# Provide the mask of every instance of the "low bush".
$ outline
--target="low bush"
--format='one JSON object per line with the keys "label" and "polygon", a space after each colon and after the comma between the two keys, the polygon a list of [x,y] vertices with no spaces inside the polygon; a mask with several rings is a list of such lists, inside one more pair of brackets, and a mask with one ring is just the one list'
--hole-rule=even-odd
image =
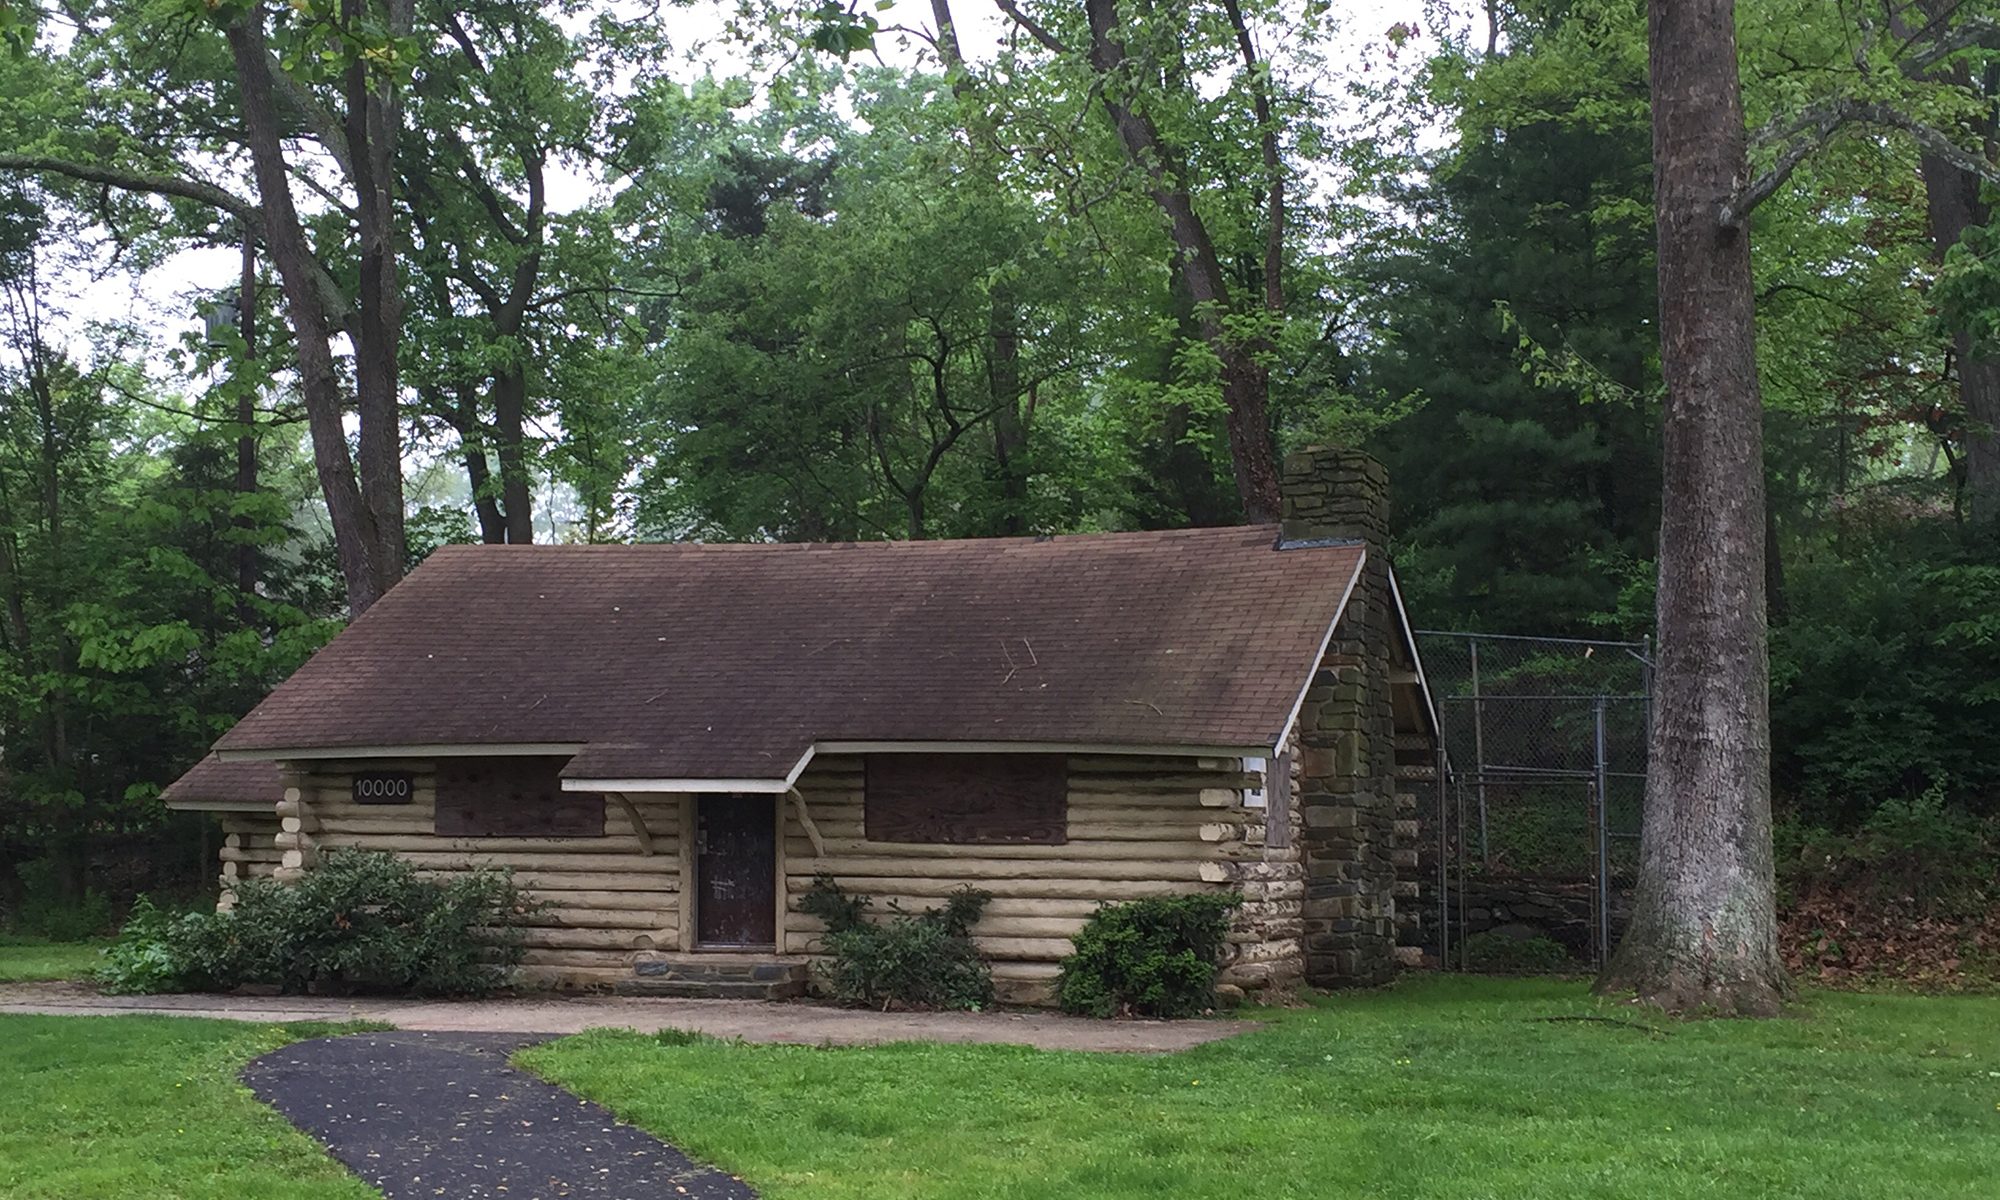
{"label": "low bush", "polygon": [[109,952],[99,981],[109,990],[123,992],[226,990],[246,984],[274,985],[286,992],[368,989],[428,995],[478,995],[495,989],[521,955],[520,925],[538,906],[527,903],[504,872],[471,872],[440,881],[420,879],[411,865],[388,854],[335,850],[293,885],[260,879],[239,883],[232,911],[169,914],[141,898]]}
{"label": "low bush", "polygon": [[894,908],[886,921],[868,921],[869,897],[848,896],[829,876],[820,875],[801,897],[800,909],[827,924],[823,945],[828,959],[817,968],[829,995],[838,1003],[884,1009],[982,1009],[994,1001],[991,973],[970,939],[970,931],[991,896],[968,887],[951,895],[943,906],[912,914]]}
{"label": "low bush", "polygon": [[1501,974],[1554,974],[1576,969],[1577,962],[1562,944],[1544,935],[1518,937],[1496,929],[1468,935],[1463,944],[1464,963],[1467,969],[1478,972]]}
{"label": "low bush", "polygon": [[1946,802],[1947,783],[1941,781],[1914,798],[1884,800],[1853,832],[1839,833],[1789,822],[1780,824],[1777,839],[1779,874],[1785,898],[1789,904],[1837,894],[1858,902],[1899,906],[1926,918],[1971,918],[1985,913],[1995,901],[1995,862],[2000,859],[2000,825]]}
{"label": "low bush", "polygon": [[1062,962],[1057,998],[1064,1011],[1107,1018],[1127,1013],[1164,1018],[1194,1016],[1213,1007],[1216,960],[1241,896],[1234,893],[1206,893],[1154,898],[1101,906],[1074,939],[1075,952]]}
{"label": "low bush", "polygon": [[20,888],[21,898],[11,920],[16,932],[54,942],[82,941],[102,936],[112,929],[114,923],[111,899],[96,890],[87,888],[79,895],[66,895],[60,885],[58,864],[48,858],[18,863],[14,869]]}

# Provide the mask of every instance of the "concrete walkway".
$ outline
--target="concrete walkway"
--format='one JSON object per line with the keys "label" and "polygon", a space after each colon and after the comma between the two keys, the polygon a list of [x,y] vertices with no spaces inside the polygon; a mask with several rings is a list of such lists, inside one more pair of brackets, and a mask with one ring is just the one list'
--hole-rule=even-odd
{"label": "concrete walkway", "polygon": [[76,983],[0,984],[0,1012],[82,1016],[150,1014],[278,1023],[321,1021],[371,1021],[410,1031],[560,1035],[598,1028],[626,1028],[649,1033],[670,1028],[756,1043],[853,1046],[915,1041],[972,1044],[1012,1044],[1052,1050],[1151,1053],[1178,1051],[1257,1029],[1255,1022],[1231,1020],[1163,1021],[1100,1021],[1042,1012],[939,1013],[876,1013],[799,1003],[594,996],[549,996],[471,1001],[438,1001],[304,996],[264,997],[229,995],[108,996]]}

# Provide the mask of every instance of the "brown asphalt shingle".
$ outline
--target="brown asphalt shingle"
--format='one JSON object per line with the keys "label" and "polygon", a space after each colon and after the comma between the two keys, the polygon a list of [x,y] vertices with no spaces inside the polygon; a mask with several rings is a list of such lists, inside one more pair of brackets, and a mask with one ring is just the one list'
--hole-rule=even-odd
{"label": "brown asphalt shingle", "polygon": [[162,791],[161,800],[170,805],[213,805],[236,806],[253,804],[263,806],[275,804],[282,790],[277,763],[265,761],[246,761],[224,762],[211,753]]}
{"label": "brown asphalt shingle", "polygon": [[918,543],[443,547],[216,743],[232,752],[429,744],[587,743],[566,774],[586,778],[780,778],[815,741],[1063,742],[1143,746],[1269,747],[1280,733],[1362,558],[1358,545],[1274,549],[1274,526]]}

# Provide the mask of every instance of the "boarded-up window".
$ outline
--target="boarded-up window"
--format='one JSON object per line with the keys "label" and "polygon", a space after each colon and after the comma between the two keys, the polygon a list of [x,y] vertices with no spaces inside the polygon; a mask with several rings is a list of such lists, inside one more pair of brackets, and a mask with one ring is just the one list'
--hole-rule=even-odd
{"label": "boarded-up window", "polygon": [[567,760],[559,757],[508,756],[485,758],[448,758],[439,760],[436,775],[435,832],[441,836],[482,837],[603,837],[606,804],[602,793],[563,792],[558,774]]}
{"label": "boarded-up window", "polygon": [[1279,850],[1292,846],[1292,752],[1287,750],[1268,762],[1265,790],[1267,797],[1265,846]]}
{"label": "boarded-up window", "polygon": [[1067,762],[1062,754],[878,754],[867,757],[865,779],[865,834],[873,841],[961,844],[1061,844],[1067,841]]}

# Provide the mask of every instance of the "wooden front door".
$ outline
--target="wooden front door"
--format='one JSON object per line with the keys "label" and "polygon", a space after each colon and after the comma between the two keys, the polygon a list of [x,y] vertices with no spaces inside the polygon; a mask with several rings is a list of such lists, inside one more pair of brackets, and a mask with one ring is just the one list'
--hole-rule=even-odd
{"label": "wooden front door", "polygon": [[695,873],[696,942],[703,946],[774,946],[776,939],[776,810],[771,796],[706,794],[697,797]]}

